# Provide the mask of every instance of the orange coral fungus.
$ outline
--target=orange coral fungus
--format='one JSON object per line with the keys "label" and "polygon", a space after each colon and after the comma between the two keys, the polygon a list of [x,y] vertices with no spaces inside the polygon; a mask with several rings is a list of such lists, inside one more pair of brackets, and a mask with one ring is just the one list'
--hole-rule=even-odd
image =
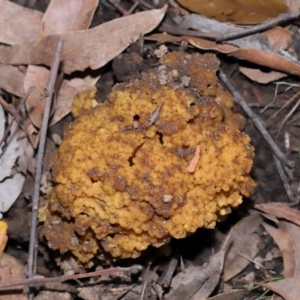
{"label": "orange coral fungus", "polygon": [[[231,207],[237,207],[242,201],[242,195],[249,196],[256,185],[249,175],[251,169],[254,150],[250,143],[250,138],[239,130],[244,119],[231,111],[233,105],[230,96],[218,83],[215,73],[218,67],[218,62],[213,54],[187,56],[181,53],[171,53],[162,59],[167,80],[163,84],[159,68],[144,74],[142,79],[125,86],[120,85],[108,97],[107,102],[86,110],[71,123],[57,152],[53,166],[53,178],[55,185],[50,197],[46,221],[43,229],[43,233],[52,249],[58,249],[63,253],[69,251],[73,253],[80,262],[87,263],[94,257],[102,258],[105,253],[117,258],[137,257],[150,245],[158,247],[166,243],[172,238],[182,238],[201,227],[214,229],[218,216],[229,212]],[[188,75],[189,87],[185,89],[181,76],[177,70],[184,71]],[[74,107],[80,106],[81,101],[88,93],[76,97]]]}

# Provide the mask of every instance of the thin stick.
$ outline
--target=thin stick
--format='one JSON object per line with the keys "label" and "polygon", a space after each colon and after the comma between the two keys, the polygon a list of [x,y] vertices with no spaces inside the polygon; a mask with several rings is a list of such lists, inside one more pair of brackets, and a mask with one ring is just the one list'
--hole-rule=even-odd
{"label": "thin stick", "polygon": [[221,35],[221,37],[216,41],[221,42],[226,40],[230,40],[243,37],[246,36],[266,30],[274,27],[281,23],[287,22],[295,19],[299,18],[299,13],[283,13],[285,14],[281,14],[275,18],[260,24],[251,27],[244,30],[245,31],[238,32],[234,32]]}
{"label": "thin stick", "polygon": [[34,187],[34,191],[32,203],[32,212],[31,227],[29,247],[28,268],[28,277],[31,278],[34,276],[34,272],[33,268],[34,264],[36,237],[37,221],[37,217],[39,202],[40,187],[40,183],[42,172],[43,161],[45,146],[47,132],[51,103],[52,96],[54,91],[54,87],[59,66],[64,40],[58,38],[55,50],[54,57],[52,64],[50,73],[47,84],[45,89],[46,95],[45,105],[42,124],[41,134],[39,146],[38,151],[35,180]]}
{"label": "thin stick", "polygon": [[285,155],[279,148],[271,136],[262,123],[259,116],[253,112],[253,111],[248,105],[246,101],[242,96],[234,87],[229,80],[223,71],[220,69],[219,71],[219,75],[221,79],[225,84],[234,97],[234,101],[240,105],[248,116],[248,117],[252,119],[253,122],[273,151],[283,164],[287,165],[289,168],[293,168],[295,166],[295,162],[287,159]]}
{"label": "thin stick", "polygon": [[120,273],[129,272],[133,274],[137,274],[143,270],[143,267],[139,265],[131,265],[133,266],[122,268],[124,267],[117,267],[104,270],[101,270],[82,274],[66,275],[55,277],[45,278],[47,277],[36,277],[10,282],[0,283],[0,289],[8,288],[23,285],[38,284],[42,284],[52,282],[63,282],[69,280],[76,280],[86,278],[101,276],[108,275],[112,275]]}
{"label": "thin stick", "polygon": [[10,123],[6,129],[2,138],[0,142],[0,149],[2,145],[2,144],[6,139],[9,133],[14,121],[18,118],[18,115],[21,108],[24,104],[25,102],[28,98],[35,88],[36,87],[32,87],[34,86],[30,87],[28,91],[25,95],[21,100],[17,108],[13,114],[13,117]]}

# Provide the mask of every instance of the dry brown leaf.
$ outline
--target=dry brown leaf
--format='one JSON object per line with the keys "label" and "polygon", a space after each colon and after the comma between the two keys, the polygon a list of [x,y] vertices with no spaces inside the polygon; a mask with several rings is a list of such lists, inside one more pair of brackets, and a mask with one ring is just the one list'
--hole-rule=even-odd
{"label": "dry brown leaf", "polygon": [[[65,40],[62,58],[63,62],[62,67],[63,71],[67,73],[71,73],[78,70],[82,71],[88,68],[97,69],[104,65],[120,53],[133,42],[139,38],[140,34],[145,34],[151,31],[159,24],[165,13],[166,7],[160,9],[143,12],[111,21],[94,28],[87,30],[75,31],[61,35]],[[53,52],[58,35],[51,35],[41,40],[31,41],[10,47],[0,47],[0,57],[8,64],[39,64],[50,65],[52,61]],[[51,121],[51,125],[55,123],[68,113],[69,113],[72,100],[75,95],[81,91],[92,87],[96,82],[100,73],[94,72],[93,76],[88,73],[76,73],[76,77],[71,75],[71,79],[63,82],[57,98],[57,105],[55,113]],[[35,101],[28,101],[28,110],[35,125],[39,126],[41,122],[42,103],[40,103],[40,93],[35,92]],[[44,86],[43,82],[46,80],[46,72],[42,72],[38,75],[27,77],[25,85],[26,88],[39,82],[40,87]],[[31,72],[36,72],[36,67],[30,69]],[[38,81],[34,79],[38,77]]]}
{"label": "dry brown leaf", "polygon": [[210,259],[209,266],[208,264],[209,271],[207,275],[207,279],[203,285],[190,299],[190,300],[194,300],[205,299],[212,293],[218,284],[220,279],[221,274],[223,270],[225,251],[221,251],[211,257]]}
{"label": "dry brown leaf", "polygon": [[219,281],[220,276],[222,272],[224,260],[224,251],[221,251],[211,257],[208,265],[202,266],[190,266],[180,273],[177,274],[172,280],[171,287],[171,291],[166,295],[165,299],[176,300],[188,299],[192,300],[205,299],[210,295],[215,288]]}
{"label": "dry brown leaf", "polygon": [[[241,60],[245,60],[254,63],[258,65],[263,66],[290,74],[300,76],[300,65],[296,63],[292,62],[277,54],[255,49],[241,49],[235,46],[227,44],[218,44],[212,41],[207,40],[200,38],[185,36],[180,37],[176,37],[171,35],[163,34],[155,34],[147,38],[150,40],[156,40],[162,42],[176,42],[185,41],[189,43],[195,47],[204,50],[212,50],[220,52],[237,58]],[[1,58],[1,51],[0,56]]]}
{"label": "dry brown leaf", "polygon": [[[275,52],[282,50],[286,50],[293,44],[291,31],[285,29],[280,27],[275,27],[261,34],[268,38],[269,44]],[[255,68],[251,68],[239,67],[240,72],[252,80],[262,84],[266,84],[285,77],[287,76],[287,74],[280,72],[275,71],[265,72]]]}
{"label": "dry brown leaf", "polygon": [[[233,227],[221,248],[228,252],[225,257],[223,277],[224,275],[224,282],[230,279],[239,273],[250,263],[249,259],[253,259],[259,251],[258,244],[261,241],[259,236],[255,232],[261,224],[263,220],[262,215],[255,213],[251,215],[242,219]],[[247,257],[248,259],[244,258]]]}
{"label": "dry brown leaf", "polygon": [[24,83],[25,74],[17,67],[8,65],[0,64],[0,88],[8,92],[20,97],[24,96],[23,81]]}
{"label": "dry brown leaf", "polygon": [[257,285],[263,287],[272,291],[283,297],[286,300],[299,300],[300,290],[300,279],[298,278],[288,278],[279,281],[267,283],[261,283],[255,282],[253,283]]}
{"label": "dry brown leaf", "polygon": [[[39,28],[39,33],[38,38],[42,38],[52,34],[60,34],[71,31],[86,29],[88,28],[90,24],[95,11],[98,5],[98,0],[82,0],[78,1],[66,0],[52,0],[49,5],[43,17],[41,25]],[[24,82],[24,90],[27,91],[31,86],[35,86],[35,89],[28,98],[26,102],[26,107],[29,114],[30,118],[35,126],[40,127],[42,122],[45,100],[41,100],[41,96],[47,83],[50,71],[47,67],[39,66],[29,65],[27,71]],[[54,113],[54,122],[61,119],[57,116],[63,116],[69,112],[69,104],[66,108],[60,104],[65,103],[64,99],[61,98],[56,101],[61,102]],[[65,85],[61,87],[68,86],[68,84],[65,80]],[[87,86],[88,89],[91,86]],[[80,91],[77,90],[76,93]]]}
{"label": "dry brown leaf", "polygon": [[269,214],[271,214],[279,218],[282,218],[294,223],[300,226],[300,211],[296,209],[291,208],[283,203],[278,203],[274,202],[272,203],[260,204],[256,204],[254,207],[259,210]]}
{"label": "dry brown leaf", "polygon": [[295,13],[299,12],[300,8],[300,1],[298,0],[285,0],[287,7],[288,5],[289,11],[293,13],[294,11]]}
{"label": "dry brown leaf", "polygon": [[[0,283],[10,282],[25,279],[25,271],[22,264],[15,258],[14,257],[4,253],[2,259],[0,263]],[[23,294],[23,286],[17,286],[13,288],[13,293],[9,293],[8,291],[5,293],[1,293],[0,291],[0,300],[25,300],[29,298],[27,296]],[[2,289],[3,291],[8,290],[11,290],[11,288],[6,288],[8,289]]]}
{"label": "dry brown leaf", "polygon": [[123,51],[133,42],[137,40],[141,34],[145,34],[153,30],[161,22],[166,10],[166,6],[161,9],[157,9],[143,12],[110,21],[88,30],[75,31],[60,35],[52,35],[37,41],[30,41],[10,47],[0,46],[0,62],[6,64],[11,64],[15,65],[24,64],[42,64],[50,66],[53,58],[53,53],[58,36],[64,39],[64,48],[61,56],[63,61],[62,72],[69,74],[75,71],[83,71],[88,68],[95,70],[101,67]]}
{"label": "dry brown leaf", "polygon": [[299,242],[300,236],[300,229],[297,225],[284,221],[280,221],[277,228],[266,223],[262,223],[264,227],[273,238],[282,252],[284,264],[284,277],[286,278],[295,277],[300,278],[300,246]]}
{"label": "dry brown leaf", "polygon": [[275,17],[282,13],[288,12],[288,8],[283,0],[267,0],[269,1],[261,0],[211,0],[177,0],[182,6],[192,11],[210,18],[215,18],[220,21],[229,21],[241,24],[250,24],[259,23],[271,18]]}
{"label": "dry brown leaf", "polygon": [[22,43],[31,39],[36,39],[38,34],[39,27],[44,13],[38,11],[29,9],[11,2],[11,1],[0,0],[0,29],[0,42],[11,45],[12,44]]}

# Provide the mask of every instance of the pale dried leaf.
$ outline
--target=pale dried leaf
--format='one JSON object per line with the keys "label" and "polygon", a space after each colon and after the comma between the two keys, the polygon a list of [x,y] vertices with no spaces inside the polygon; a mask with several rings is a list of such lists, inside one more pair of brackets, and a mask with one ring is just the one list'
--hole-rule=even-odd
{"label": "pale dried leaf", "polygon": [[[81,0],[77,1],[69,0],[52,0],[49,5],[43,17],[41,26],[39,28],[39,38],[45,37],[51,34],[61,34],[72,31],[87,29],[91,22],[95,11],[98,5],[98,0]],[[32,121],[35,126],[40,127],[42,121],[45,101],[41,101],[41,96],[47,83],[50,72],[48,68],[41,66],[28,65],[27,71],[24,82],[24,90],[27,91],[31,86],[35,86],[35,90],[31,93],[26,102],[26,107]],[[60,112],[55,112],[55,118],[56,120],[58,115],[65,115]],[[69,100],[70,98],[75,95],[70,94],[68,98]],[[56,99],[61,101],[65,103],[64,99]]]}
{"label": "pale dried leaf", "polygon": [[21,175],[23,174],[17,173],[19,174],[15,174],[12,178],[9,178],[4,181],[0,183],[0,218],[1,220],[2,216],[3,213],[8,211],[13,204],[17,199],[21,192],[25,181],[25,176]]}
{"label": "pale dried leaf", "polygon": [[0,42],[7,44],[14,44],[21,43],[27,41],[31,39],[36,39],[38,35],[39,28],[43,15],[40,11],[32,10],[16,4],[10,1],[0,0],[0,29]]}
{"label": "pale dried leaf", "polygon": [[52,0],[49,5],[43,17],[43,24],[40,34],[44,37],[51,34],[62,34],[66,32],[80,30],[85,29],[89,27],[96,9],[98,6],[98,0],[79,0],[75,1],[71,0]]}
{"label": "pale dried leaf", "polygon": [[8,92],[20,97],[24,96],[24,91],[23,86],[25,75],[18,67],[8,65],[0,64],[0,88]]}
{"label": "pale dried leaf", "polygon": [[266,223],[262,223],[264,227],[273,238],[280,249],[283,257],[284,265],[284,277],[286,278],[295,277],[300,278],[300,246],[299,242],[300,236],[300,229],[297,225],[284,221],[280,221],[277,228],[270,225]]}
{"label": "pale dried leaf", "polygon": [[262,0],[201,0],[203,1],[196,0],[177,0],[183,7],[187,8],[192,11],[205,16],[209,18],[214,18],[220,21],[229,21],[242,24],[248,24],[259,23],[271,18],[277,17],[280,13],[284,13],[288,11],[288,9],[283,0],[270,0],[268,1]]}
{"label": "pale dried leaf", "polygon": [[276,293],[281,296],[286,300],[299,300],[300,290],[300,279],[298,278],[288,278],[279,281],[267,283],[263,283],[255,282],[255,284],[270,290]]}
{"label": "pale dried leaf", "polygon": [[[262,216],[259,214],[253,214],[247,217],[246,217],[241,220],[234,226],[230,232],[228,237],[223,244],[221,249],[223,249],[228,252],[225,257],[224,268],[223,277],[224,275],[224,282],[230,279],[239,273],[250,263],[249,259],[253,259],[259,251],[258,244],[261,240],[259,236],[255,232],[261,224],[263,220]],[[245,257],[250,258],[246,259]]]}
{"label": "pale dried leaf", "polygon": [[[24,155],[23,141],[18,139],[19,128],[16,122],[14,122],[11,128],[10,133],[10,134],[6,140],[6,146],[4,149],[0,149],[0,160],[1,164],[0,181],[2,181],[6,178],[11,176],[12,172],[12,169],[18,157]],[[1,135],[0,139],[2,139]]]}
{"label": "pale dried leaf", "polygon": [[270,202],[272,203],[260,204],[256,204],[254,207],[259,210],[264,212],[289,221],[294,223],[300,226],[300,211],[296,209],[294,209],[282,203]]}
{"label": "pale dried leaf", "polygon": [[124,50],[133,42],[137,40],[141,34],[145,34],[153,30],[161,22],[166,10],[166,6],[161,9],[158,9],[142,12],[108,22],[88,30],[77,31],[59,35],[52,35],[37,41],[31,41],[9,47],[0,46],[0,62],[13,65],[24,64],[42,64],[50,66],[53,58],[53,53],[58,36],[65,40],[62,56],[62,71],[68,74],[78,70],[82,71],[89,67],[94,70],[100,68]]}

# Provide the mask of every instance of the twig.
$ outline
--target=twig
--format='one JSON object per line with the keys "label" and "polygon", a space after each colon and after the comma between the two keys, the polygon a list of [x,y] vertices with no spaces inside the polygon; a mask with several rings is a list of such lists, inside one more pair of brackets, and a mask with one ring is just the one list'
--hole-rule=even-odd
{"label": "twig", "polygon": [[273,158],[277,169],[284,186],[285,190],[290,202],[294,203],[295,201],[295,199],[292,192],[287,175],[286,175],[284,170],[281,164],[281,161],[274,155],[273,154]]}
{"label": "twig", "polygon": [[42,284],[52,282],[63,282],[69,280],[76,280],[80,279],[100,276],[111,275],[117,274],[121,272],[129,272],[133,274],[137,274],[143,270],[143,267],[139,265],[133,265],[129,267],[117,267],[104,270],[100,270],[98,271],[81,274],[66,275],[55,277],[46,278],[44,277],[35,277],[22,280],[14,281],[12,282],[0,283],[0,289],[8,288],[23,285],[38,284]]}
{"label": "twig", "polygon": [[281,14],[275,18],[260,24],[247,28],[243,31],[239,32],[228,33],[221,35],[221,37],[217,39],[218,43],[226,40],[230,40],[243,37],[246,36],[272,28],[278,25],[278,24],[286,22],[299,18],[299,13],[283,13],[285,14]]}
{"label": "twig", "polygon": [[54,54],[54,58],[52,64],[50,73],[47,84],[45,88],[46,96],[42,125],[40,140],[38,151],[37,160],[33,199],[32,202],[32,210],[31,227],[29,247],[28,268],[28,277],[32,278],[34,274],[34,269],[33,271],[34,264],[36,237],[37,221],[37,217],[39,202],[40,187],[40,183],[42,172],[43,161],[45,146],[49,117],[52,97],[56,80],[57,72],[59,67],[60,59],[64,42],[61,38],[58,38]]}
{"label": "twig", "polygon": [[285,155],[279,148],[271,136],[262,123],[258,115],[252,111],[252,110],[248,105],[246,101],[242,96],[234,87],[229,80],[223,71],[220,69],[219,71],[219,75],[221,79],[225,84],[234,97],[234,101],[240,105],[248,116],[248,117],[252,119],[253,122],[273,151],[283,164],[287,165],[289,168],[293,168],[295,166],[295,162],[287,159]]}
{"label": "twig", "polygon": [[165,268],[161,276],[158,281],[159,284],[165,289],[170,287],[171,281],[174,273],[178,264],[179,260],[179,255],[174,256],[176,257],[172,257],[167,268]]}
{"label": "twig", "polygon": [[165,32],[171,34],[178,35],[191,36],[195,37],[204,38],[212,40],[217,40],[219,37],[220,39],[220,34],[211,32],[210,33],[193,30],[189,30],[180,28],[174,26],[163,24],[157,29],[161,32]]}
{"label": "twig", "polygon": [[36,87],[32,87],[34,86],[30,87],[28,91],[25,95],[21,100],[16,110],[14,111],[13,116],[13,117],[10,123],[6,129],[2,138],[0,142],[0,149],[3,143],[6,139],[9,133],[14,121],[18,118],[18,115],[20,110],[27,99],[35,88]]}

